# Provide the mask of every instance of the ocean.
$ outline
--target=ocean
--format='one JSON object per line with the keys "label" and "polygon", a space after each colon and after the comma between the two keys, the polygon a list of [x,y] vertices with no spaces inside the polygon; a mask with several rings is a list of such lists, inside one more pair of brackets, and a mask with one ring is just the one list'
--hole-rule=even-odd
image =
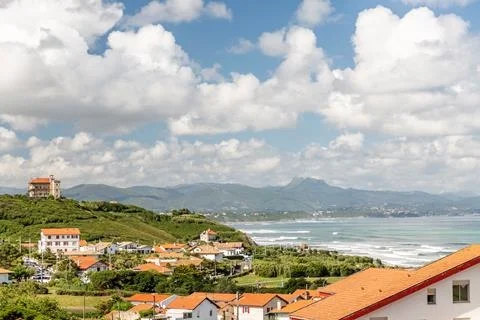
{"label": "ocean", "polygon": [[234,227],[245,232],[257,243],[263,245],[292,245],[307,244],[315,248],[334,250],[349,255],[362,255],[380,259],[386,264],[402,266],[420,266],[440,258],[472,243],[480,243],[480,216],[438,216],[434,217],[404,218],[328,218],[309,221],[253,222],[229,223]]}

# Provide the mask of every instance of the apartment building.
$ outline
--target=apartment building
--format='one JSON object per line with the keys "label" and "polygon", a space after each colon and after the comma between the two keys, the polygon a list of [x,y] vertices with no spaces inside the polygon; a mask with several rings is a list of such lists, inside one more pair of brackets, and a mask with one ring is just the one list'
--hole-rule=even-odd
{"label": "apartment building", "polygon": [[53,175],[48,176],[50,177],[41,177],[33,178],[29,181],[28,186],[28,196],[31,198],[46,198],[52,195],[56,199],[60,198],[61,194],[60,184],[60,180],[55,179]]}
{"label": "apartment building", "polygon": [[408,319],[425,320],[473,320],[480,319],[480,245],[472,245],[418,269],[368,269],[353,275],[338,282],[322,288],[322,291],[331,295],[290,314],[290,320],[404,320]]}
{"label": "apartment building", "polygon": [[40,238],[38,244],[38,248],[39,252],[44,252],[49,249],[52,253],[79,251],[80,247],[79,243],[80,241],[80,230],[77,228],[49,228],[47,229],[41,229]]}

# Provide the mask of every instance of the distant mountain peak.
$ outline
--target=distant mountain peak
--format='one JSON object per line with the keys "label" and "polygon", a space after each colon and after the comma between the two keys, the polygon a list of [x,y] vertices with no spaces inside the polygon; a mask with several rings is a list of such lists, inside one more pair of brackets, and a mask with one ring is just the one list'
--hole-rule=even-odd
{"label": "distant mountain peak", "polygon": [[292,180],[289,184],[284,187],[288,188],[292,188],[296,187],[300,185],[328,185],[325,180],[308,177],[296,177],[292,179]]}

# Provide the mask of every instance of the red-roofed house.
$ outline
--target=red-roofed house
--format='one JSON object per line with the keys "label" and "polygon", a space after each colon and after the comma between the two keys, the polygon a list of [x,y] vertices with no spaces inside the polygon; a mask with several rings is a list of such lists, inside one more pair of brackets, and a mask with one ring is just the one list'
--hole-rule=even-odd
{"label": "red-roofed house", "polygon": [[469,320],[480,319],[480,245],[472,245],[418,269],[411,270],[395,269],[379,269],[371,268],[353,275],[321,289],[331,295],[291,314],[291,319],[296,320],[401,320],[417,319],[438,320]]}
{"label": "red-roofed house", "polygon": [[213,261],[220,262],[223,260],[223,253],[213,246],[207,245],[203,245],[195,247],[190,252],[196,254],[200,257],[207,260]]}
{"label": "red-roofed house", "polygon": [[290,316],[292,313],[304,308],[316,302],[314,301],[316,300],[299,300],[297,301],[289,304],[280,309],[275,309],[270,312],[268,316],[269,320],[290,320]]}
{"label": "red-roofed house", "polygon": [[84,275],[90,272],[98,272],[108,270],[108,265],[94,257],[90,256],[71,256],[70,259],[75,262],[79,269],[79,275]]}
{"label": "red-roofed house", "polygon": [[214,231],[210,229],[208,229],[206,230],[200,234],[200,240],[208,243],[209,242],[215,241],[217,238],[217,232]]}
{"label": "red-roofed house", "polygon": [[29,181],[28,186],[28,194],[30,198],[46,198],[52,195],[56,199],[60,198],[61,194],[60,187],[60,181],[55,179],[53,175],[48,176],[50,177],[40,178],[33,178]]}
{"label": "red-roofed house", "polygon": [[244,250],[243,243],[241,242],[224,242],[226,243],[215,242],[214,245],[218,250],[222,252],[224,256],[237,256],[243,254]]}
{"label": "red-roofed house", "polygon": [[234,315],[236,318],[238,313],[238,320],[252,320],[263,319],[273,310],[280,309],[289,303],[276,294],[266,294],[250,293],[246,293],[241,296],[239,300],[231,303],[234,307]]}
{"label": "red-roofed house", "polygon": [[172,274],[172,269],[171,269],[165,265],[157,265],[153,263],[145,263],[147,264],[142,264],[137,266],[132,270],[139,271],[149,271],[156,272],[167,275]]}
{"label": "red-roofed house", "polygon": [[77,228],[45,228],[41,230],[40,239],[38,245],[39,252],[45,252],[48,248],[52,253],[62,252],[66,252],[79,251],[80,247],[80,230]]}
{"label": "red-roofed house", "polygon": [[209,320],[217,320],[217,317],[219,306],[207,297],[202,295],[189,295],[191,296],[178,297],[171,302],[166,309],[166,315],[172,320],[194,319]]}

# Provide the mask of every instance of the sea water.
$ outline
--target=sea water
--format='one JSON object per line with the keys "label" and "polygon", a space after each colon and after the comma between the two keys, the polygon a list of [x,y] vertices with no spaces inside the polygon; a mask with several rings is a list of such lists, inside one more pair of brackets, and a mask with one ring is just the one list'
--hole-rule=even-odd
{"label": "sea water", "polygon": [[253,222],[231,223],[230,225],[247,233],[256,243],[264,245],[294,245],[307,244],[315,248],[332,250],[351,255],[362,255],[380,259],[386,264],[402,266],[420,266],[444,256],[472,243],[480,243],[480,216],[444,216],[409,218],[329,218],[307,221]]}

